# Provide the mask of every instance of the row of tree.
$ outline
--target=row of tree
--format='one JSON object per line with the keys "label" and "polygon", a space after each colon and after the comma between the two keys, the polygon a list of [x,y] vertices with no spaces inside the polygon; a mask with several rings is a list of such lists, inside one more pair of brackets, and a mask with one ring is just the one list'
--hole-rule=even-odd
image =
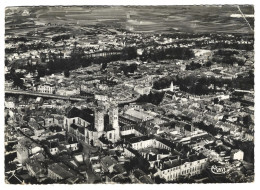
{"label": "row of tree", "polygon": [[188,60],[194,57],[194,53],[191,49],[187,48],[175,47],[169,47],[171,48],[154,49],[148,50],[150,51],[144,50],[141,56],[140,57],[141,60],[144,61],[150,60],[155,61],[169,59],[177,59]]}
{"label": "row of tree", "polygon": [[237,55],[240,53],[236,50],[224,50],[220,49],[214,53],[214,55],[225,56],[230,56]]}
{"label": "row of tree", "polygon": [[228,44],[221,42],[218,43],[210,44],[209,48],[210,47],[212,49],[231,48],[229,49],[245,50],[250,51],[254,50],[254,44],[237,44],[239,43]]}
{"label": "row of tree", "polygon": [[62,35],[54,36],[52,38],[52,41],[57,42],[63,40],[65,40],[70,39],[70,35],[66,34]]}
{"label": "row of tree", "polygon": [[[87,67],[91,65],[92,63],[97,64],[102,64],[102,70],[106,69],[107,65],[107,63],[114,61],[135,59],[137,54],[136,53],[136,48],[132,47],[127,47],[123,49],[121,54],[109,55],[105,56],[93,57],[86,56],[83,49],[78,48],[77,50],[73,51],[70,58],[65,58],[67,59],[56,57],[48,62],[47,66],[48,74],[59,72],[64,72],[64,71],[76,69],[80,67]],[[137,66],[135,65],[131,65],[128,67],[122,67],[123,71],[126,73],[130,72],[134,72],[137,68]]]}

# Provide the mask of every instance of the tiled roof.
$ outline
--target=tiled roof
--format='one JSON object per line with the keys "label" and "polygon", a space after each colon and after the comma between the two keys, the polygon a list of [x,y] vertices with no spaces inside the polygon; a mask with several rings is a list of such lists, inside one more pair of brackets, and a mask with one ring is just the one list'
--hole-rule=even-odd
{"label": "tiled roof", "polygon": [[48,170],[50,170],[60,176],[64,179],[65,179],[75,176],[75,174],[70,171],[69,172],[69,168],[63,164],[61,163],[55,163],[51,165],[48,168]]}
{"label": "tiled roof", "polygon": [[109,167],[115,164],[117,164],[117,162],[113,157],[109,156],[104,156],[106,157],[101,158],[101,162],[107,167]]}

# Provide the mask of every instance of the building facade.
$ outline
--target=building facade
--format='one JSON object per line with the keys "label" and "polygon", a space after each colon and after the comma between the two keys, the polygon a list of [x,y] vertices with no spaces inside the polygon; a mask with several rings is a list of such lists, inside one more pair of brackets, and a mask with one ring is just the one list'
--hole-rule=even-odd
{"label": "building facade", "polygon": [[35,91],[42,93],[53,94],[54,94],[56,89],[55,85],[51,84],[41,84],[35,87]]}
{"label": "building facade", "polygon": [[155,175],[157,175],[161,178],[165,179],[167,181],[175,181],[179,179],[181,177],[188,177],[193,176],[199,174],[204,170],[206,169],[207,165],[207,159],[205,156],[201,155],[192,155],[185,159],[178,158],[171,160],[163,160],[163,159],[156,163],[155,165],[158,171]]}
{"label": "building facade", "polygon": [[72,108],[69,112],[64,118],[64,129],[75,136],[79,140],[83,141],[89,144],[96,146],[101,146],[102,142],[101,142],[100,138],[105,139],[113,143],[117,142],[120,138],[120,128],[118,122],[118,109],[116,105],[112,105],[108,111],[109,122],[105,121],[105,117],[107,113],[104,107],[98,107],[94,110],[88,110],[89,113],[83,110],[80,110],[76,108]]}

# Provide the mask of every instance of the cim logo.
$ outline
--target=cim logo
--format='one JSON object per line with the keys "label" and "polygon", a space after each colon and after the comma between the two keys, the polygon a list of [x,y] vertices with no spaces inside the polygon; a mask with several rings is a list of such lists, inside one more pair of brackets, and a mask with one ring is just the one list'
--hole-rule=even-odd
{"label": "cim logo", "polygon": [[210,169],[213,174],[225,174],[226,172],[226,168],[222,167],[224,166],[219,166],[213,165],[213,167],[212,165]]}

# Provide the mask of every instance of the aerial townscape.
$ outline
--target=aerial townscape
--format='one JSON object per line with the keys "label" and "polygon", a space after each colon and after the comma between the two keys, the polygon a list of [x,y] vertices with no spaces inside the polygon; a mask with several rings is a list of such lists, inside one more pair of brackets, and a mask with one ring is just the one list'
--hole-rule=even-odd
{"label": "aerial townscape", "polygon": [[5,154],[5,183],[10,184],[137,184],[190,183],[249,183],[254,182],[254,7],[249,5],[240,6],[234,5],[213,6],[53,6],[5,7],[5,96],[4,107],[5,127],[4,132]]}

